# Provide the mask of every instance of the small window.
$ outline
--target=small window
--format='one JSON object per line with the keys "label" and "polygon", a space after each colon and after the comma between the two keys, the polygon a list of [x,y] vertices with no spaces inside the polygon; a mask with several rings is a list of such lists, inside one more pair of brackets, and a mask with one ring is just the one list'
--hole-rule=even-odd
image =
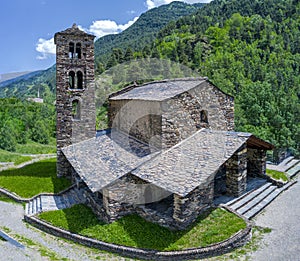
{"label": "small window", "polygon": [[83,89],[83,75],[81,71],[78,71],[77,74],[77,89]]}
{"label": "small window", "polygon": [[72,59],[74,58],[74,44],[75,43],[71,42],[69,44],[69,58]]}
{"label": "small window", "polygon": [[74,89],[75,87],[75,72],[74,71],[70,71],[69,74],[69,87],[70,89]]}
{"label": "small window", "polygon": [[76,49],[75,58],[80,59],[81,59],[81,44],[79,43],[76,44]]}
{"label": "small window", "polygon": [[72,116],[74,120],[80,120],[80,102],[77,100],[73,100],[72,103]]}
{"label": "small window", "polygon": [[200,113],[200,119],[201,123],[207,123],[208,125],[208,114],[206,110],[202,110]]}

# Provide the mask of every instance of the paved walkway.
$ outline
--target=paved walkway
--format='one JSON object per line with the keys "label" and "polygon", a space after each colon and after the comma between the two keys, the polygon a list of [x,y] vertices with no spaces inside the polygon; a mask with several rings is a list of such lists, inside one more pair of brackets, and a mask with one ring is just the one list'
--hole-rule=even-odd
{"label": "paved walkway", "polygon": [[[75,260],[77,261],[82,260],[86,261],[93,260],[113,260],[117,261],[126,259],[116,256],[112,254],[90,249],[79,245],[74,244],[47,234],[40,231],[28,225],[22,221],[24,214],[24,210],[22,205],[7,203],[0,201],[0,230],[2,226],[8,228],[15,234],[20,235],[35,242],[35,244],[41,245],[52,252],[57,253],[58,260]],[[7,242],[0,240],[0,261],[38,261],[51,260],[48,258],[42,256],[35,245],[34,249],[25,246],[25,249],[19,248]]]}
{"label": "paved walkway", "polygon": [[[261,248],[257,251],[251,254],[251,259],[255,261],[296,261],[300,260],[300,177],[298,177],[298,182],[293,186],[283,193],[277,198],[261,213],[253,220],[257,226],[268,227],[272,229],[271,233],[265,235],[261,243]],[[23,207],[19,205],[2,202],[0,200],[0,227],[6,227],[10,229],[12,233],[17,234],[32,240],[36,243],[45,247],[53,252],[57,253],[60,261],[63,258],[70,260],[125,260],[125,259],[115,255],[98,251],[91,250],[88,248],[67,242],[63,240],[44,233],[36,229],[26,225],[22,220],[24,213]],[[31,248],[26,247],[25,249],[18,248],[9,243],[0,240],[0,261],[5,261],[10,260],[15,261],[22,260],[27,261],[35,260],[33,261],[48,260],[47,258],[41,256],[40,252]]]}
{"label": "paved walkway", "polygon": [[261,243],[262,247],[251,255],[252,260],[259,261],[300,261],[300,176],[298,176],[298,182],[286,191],[284,192],[277,198],[261,213],[253,220],[257,226],[268,227],[272,229],[271,233],[265,235]]}

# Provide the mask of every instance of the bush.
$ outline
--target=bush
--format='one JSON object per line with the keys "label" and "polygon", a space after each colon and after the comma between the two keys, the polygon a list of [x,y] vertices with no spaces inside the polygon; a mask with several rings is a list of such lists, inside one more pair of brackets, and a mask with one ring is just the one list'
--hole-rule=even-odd
{"label": "bush", "polygon": [[17,149],[16,148],[17,142],[15,137],[14,135],[14,131],[9,127],[11,126],[5,126],[0,129],[0,147],[1,149],[13,152]]}

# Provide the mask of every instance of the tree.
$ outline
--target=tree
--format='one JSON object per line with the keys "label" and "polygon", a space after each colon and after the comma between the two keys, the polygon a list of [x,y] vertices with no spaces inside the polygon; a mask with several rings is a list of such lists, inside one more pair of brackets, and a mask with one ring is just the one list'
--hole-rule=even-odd
{"label": "tree", "polygon": [[17,143],[13,133],[14,133],[13,129],[8,125],[4,126],[0,129],[0,148],[4,150],[10,151],[12,152],[16,150],[16,147]]}
{"label": "tree", "polygon": [[130,61],[134,59],[134,54],[131,48],[129,47],[128,47],[124,55],[124,61]]}

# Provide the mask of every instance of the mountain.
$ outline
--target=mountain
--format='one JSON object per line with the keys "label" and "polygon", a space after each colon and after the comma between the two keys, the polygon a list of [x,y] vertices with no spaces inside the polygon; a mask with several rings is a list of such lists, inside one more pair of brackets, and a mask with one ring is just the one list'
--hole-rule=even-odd
{"label": "mountain", "polygon": [[4,86],[6,86],[12,84],[21,80],[27,80],[35,76],[40,74],[42,71],[38,70],[40,71],[28,72],[24,72],[10,73],[1,75],[0,82],[0,88]]}
{"label": "mountain", "polygon": [[55,89],[56,85],[55,78],[55,72],[56,70],[54,65],[48,69],[40,71],[36,71],[4,82],[0,83],[0,98],[11,97],[15,97],[19,98],[24,99],[31,97],[37,97],[38,93],[40,93],[42,97],[46,102],[53,103],[55,96]]}
{"label": "mountain", "polygon": [[[95,43],[95,58],[96,62],[106,63],[113,49],[118,48],[124,49],[129,46],[134,49],[141,48],[153,41],[160,30],[171,21],[174,21],[183,16],[188,15],[196,11],[204,5],[202,4],[195,4],[191,5],[180,2],[173,2],[170,4],[161,6],[150,10],[141,15],[139,19],[134,24],[119,34],[115,35],[108,35],[98,39]],[[46,70],[37,72],[25,78],[18,78],[11,81],[0,84],[0,97],[16,97],[21,98],[32,97],[36,97],[38,90],[44,100],[54,102],[55,84],[55,66],[53,66]]]}
{"label": "mountain", "polygon": [[191,5],[181,2],[173,2],[170,4],[161,6],[150,10],[142,14],[136,22],[130,27],[119,34],[109,35],[103,37],[99,39],[95,42],[95,52],[97,60],[103,63],[106,63],[111,53],[113,48],[119,48],[124,51],[129,47],[134,50],[141,49],[146,45],[152,43],[159,31],[171,21],[175,21],[181,17],[189,15],[195,12],[205,4],[199,3]]}
{"label": "mountain", "polygon": [[31,73],[30,71],[27,71],[23,72],[16,72],[12,73],[0,74],[0,83],[16,78],[21,76],[24,75]]}

